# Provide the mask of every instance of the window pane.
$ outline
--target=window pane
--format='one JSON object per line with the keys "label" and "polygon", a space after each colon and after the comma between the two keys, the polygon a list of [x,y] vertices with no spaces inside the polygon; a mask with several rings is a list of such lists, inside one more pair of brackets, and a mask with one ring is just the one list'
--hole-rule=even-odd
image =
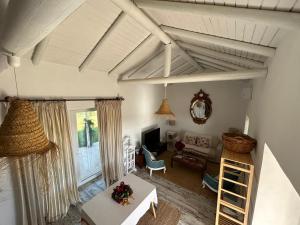
{"label": "window pane", "polygon": [[76,158],[78,170],[79,179],[80,183],[83,183],[101,172],[101,166],[99,146],[99,133],[97,117],[97,111],[93,110],[89,111],[76,112],[76,127],[77,141]]}

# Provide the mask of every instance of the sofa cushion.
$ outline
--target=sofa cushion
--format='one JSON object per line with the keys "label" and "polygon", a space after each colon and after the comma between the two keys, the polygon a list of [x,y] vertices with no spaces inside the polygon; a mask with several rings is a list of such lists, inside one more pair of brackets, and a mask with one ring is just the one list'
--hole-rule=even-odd
{"label": "sofa cushion", "polygon": [[[196,145],[200,147],[212,147],[212,141],[213,137],[210,135],[200,134],[192,132],[185,132],[183,136],[183,140],[184,144],[189,144]],[[207,144],[208,142],[208,146]]]}
{"label": "sofa cushion", "polygon": [[196,144],[198,147],[202,147],[207,148],[211,146],[210,141],[211,140],[207,137],[203,136],[198,136],[196,139]]}
{"label": "sofa cushion", "polygon": [[154,156],[152,152],[149,151],[151,160],[154,161],[156,161],[156,157]]}
{"label": "sofa cushion", "polygon": [[186,136],[185,134],[184,141],[185,144],[195,145],[196,143],[197,137],[192,135],[187,134]]}

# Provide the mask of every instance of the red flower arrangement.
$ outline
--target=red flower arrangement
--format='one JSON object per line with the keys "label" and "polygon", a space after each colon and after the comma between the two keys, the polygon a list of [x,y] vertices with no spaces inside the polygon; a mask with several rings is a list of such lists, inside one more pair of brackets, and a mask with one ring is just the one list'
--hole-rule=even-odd
{"label": "red flower arrangement", "polygon": [[131,197],[132,197],[133,191],[130,186],[125,184],[124,182],[120,182],[120,185],[115,187],[113,190],[112,197],[114,200],[120,204],[125,205],[129,204],[128,198]]}

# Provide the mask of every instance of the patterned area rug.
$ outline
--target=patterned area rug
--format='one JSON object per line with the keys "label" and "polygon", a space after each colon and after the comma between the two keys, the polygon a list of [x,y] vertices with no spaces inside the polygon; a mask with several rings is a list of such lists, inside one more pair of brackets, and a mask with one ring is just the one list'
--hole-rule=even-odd
{"label": "patterned area rug", "polygon": [[203,196],[197,194],[173,183],[165,179],[160,176],[154,174],[150,178],[149,173],[144,170],[138,170],[135,174],[145,180],[151,183],[157,187],[158,199],[171,203],[177,207],[181,212],[181,216],[178,225],[214,225],[215,223],[216,201],[210,199]]}
{"label": "patterned area rug", "polygon": [[180,211],[173,205],[162,200],[160,200],[158,206],[156,210],[156,217],[155,219],[153,215],[151,209],[141,218],[138,224],[139,225],[177,225],[179,221],[180,215]]}
{"label": "patterned area rug", "polygon": [[[163,202],[169,203],[176,207],[180,211],[181,215],[179,220],[178,225],[214,225],[216,206],[216,201],[212,200],[188,190],[169,181],[155,174],[151,178],[145,170],[138,170],[135,174],[145,180],[151,183],[157,187],[157,191],[158,195],[159,203],[165,201]],[[83,203],[88,201],[98,193],[105,189],[105,184],[103,180],[99,180],[85,186],[80,192],[80,198]],[[77,206],[72,206],[69,211],[66,217],[56,223],[52,223],[52,225],[80,225],[80,204]]]}

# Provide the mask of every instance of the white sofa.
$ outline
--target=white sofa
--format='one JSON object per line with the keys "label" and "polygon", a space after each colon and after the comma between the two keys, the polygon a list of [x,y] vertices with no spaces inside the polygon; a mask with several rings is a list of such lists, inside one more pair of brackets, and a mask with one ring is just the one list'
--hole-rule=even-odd
{"label": "white sofa", "polygon": [[191,153],[192,154],[207,157],[210,161],[219,162],[220,160],[222,149],[222,145],[218,137],[216,136],[202,134],[191,132],[184,132],[181,138],[181,142],[186,146],[183,148],[183,152]]}

